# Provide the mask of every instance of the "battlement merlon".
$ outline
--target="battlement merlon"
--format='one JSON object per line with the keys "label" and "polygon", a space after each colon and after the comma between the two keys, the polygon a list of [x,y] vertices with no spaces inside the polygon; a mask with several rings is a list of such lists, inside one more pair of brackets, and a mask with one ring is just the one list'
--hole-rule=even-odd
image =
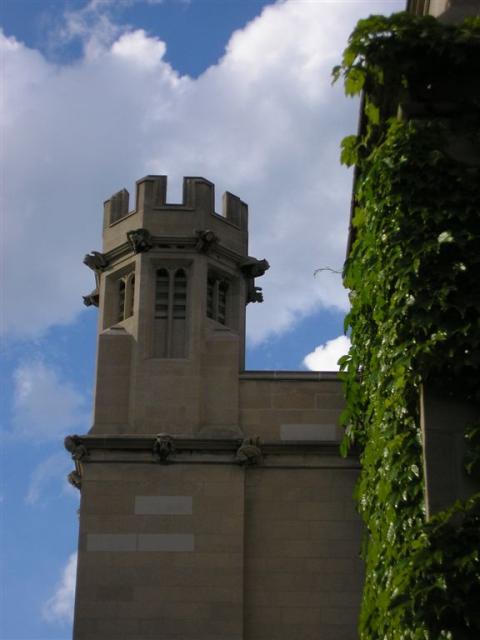
{"label": "battlement merlon", "polygon": [[181,203],[170,203],[166,202],[167,188],[167,176],[147,175],[136,182],[136,195],[135,208],[129,211],[129,193],[125,188],[116,193],[104,203],[104,251],[109,251],[124,240],[126,232],[138,228],[146,228],[154,236],[192,236],[199,230],[212,229],[227,246],[243,254],[247,254],[248,232],[248,206],[241,199],[229,192],[223,193],[221,214],[215,213],[215,187],[213,183],[201,177],[184,177],[183,182],[183,197]]}

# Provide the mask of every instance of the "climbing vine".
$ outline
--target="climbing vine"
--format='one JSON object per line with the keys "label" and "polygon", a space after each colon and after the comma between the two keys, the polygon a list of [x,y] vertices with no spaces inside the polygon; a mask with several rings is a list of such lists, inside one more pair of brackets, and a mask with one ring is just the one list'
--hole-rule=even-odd
{"label": "climbing vine", "polygon": [[[366,577],[360,623],[361,637],[366,640],[424,640],[480,638],[480,494],[425,521],[419,407],[420,385],[433,383],[445,393],[468,401],[480,401],[480,97],[475,78],[480,77],[480,19],[472,19],[460,25],[443,25],[431,17],[420,18],[403,13],[389,17],[375,16],[359,22],[349,41],[341,66],[334,68],[334,79],[343,78],[347,95],[363,94],[363,125],[358,136],[348,136],[342,143],[342,162],[356,167],[351,242],[344,272],[344,285],[350,290],[351,308],[344,325],[351,334],[352,350],[340,361],[348,402],[343,418],[346,429],[342,452],[355,444],[360,450],[362,471],[355,495],[366,527],[364,550]],[[477,474],[480,466],[480,425],[471,425],[466,434],[468,441],[466,471]]]}

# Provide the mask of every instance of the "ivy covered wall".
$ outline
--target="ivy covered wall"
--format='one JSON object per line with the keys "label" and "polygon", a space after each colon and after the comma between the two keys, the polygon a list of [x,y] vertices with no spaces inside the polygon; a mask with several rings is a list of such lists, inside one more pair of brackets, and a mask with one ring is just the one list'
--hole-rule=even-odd
{"label": "ivy covered wall", "polygon": [[[419,409],[421,385],[433,385],[444,395],[467,401],[480,402],[480,19],[472,19],[460,25],[442,25],[433,18],[399,14],[390,17],[376,16],[359,22],[348,43],[341,65],[334,69],[334,79],[343,78],[347,95],[363,94],[363,125],[359,135],[346,138],[342,146],[342,162],[356,167],[351,242],[344,272],[344,285],[350,290],[351,310],[344,323],[353,343],[349,354],[341,362],[348,404],[343,417],[346,428],[343,451],[354,445],[359,447],[362,469],[356,497],[366,530],[364,549],[366,579],[360,622],[361,637],[366,640],[424,640],[480,638],[480,493],[426,521],[422,465],[422,444]],[[467,429],[468,451],[465,473],[479,474],[480,422]]]}

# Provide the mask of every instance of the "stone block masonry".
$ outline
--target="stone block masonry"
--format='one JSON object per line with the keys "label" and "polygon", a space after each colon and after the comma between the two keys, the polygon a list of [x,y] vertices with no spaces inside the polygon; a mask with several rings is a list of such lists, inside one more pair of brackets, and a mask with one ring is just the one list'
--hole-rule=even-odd
{"label": "stone block masonry", "polygon": [[103,252],[92,252],[84,261],[94,271],[96,288],[84,301],[99,308],[99,333],[93,427],[87,435],[67,437],[66,446],[76,465],[69,478],[81,491],[79,548],[73,640],[350,640],[355,638],[361,588],[360,527],[351,499],[359,465],[355,457],[341,459],[338,448],[341,432],[337,421],[344,404],[340,382],[334,373],[245,371],[245,305],[264,300],[256,280],[269,268],[268,262],[248,255],[248,209],[238,197],[226,193],[222,216],[214,212],[214,184],[202,178],[185,178],[183,203],[168,204],[166,176],[147,176],[137,182],[134,209],[130,211],[129,194],[124,188],[104,203]]}
{"label": "stone block masonry", "polygon": [[[315,637],[355,637],[363,569],[359,558],[360,524],[351,498],[359,467],[354,459],[341,460],[335,452],[336,445],[314,442],[299,444],[262,444],[263,460],[260,465],[247,466],[236,463],[236,452],[242,442],[197,440],[197,451],[192,451],[193,442],[174,439],[175,452],[167,465],[153,461],[153,439],[85,438],[88,455],[83,464],[80,540],[75,639],[113,639],[116,620],[125,638],[143,640],[154,636],[152,629],[162,620],[169,633],[159,638],[268,640]],[[138,462],[121,460],[134,450]],[[198,622],[192,626],[191,614]]]}

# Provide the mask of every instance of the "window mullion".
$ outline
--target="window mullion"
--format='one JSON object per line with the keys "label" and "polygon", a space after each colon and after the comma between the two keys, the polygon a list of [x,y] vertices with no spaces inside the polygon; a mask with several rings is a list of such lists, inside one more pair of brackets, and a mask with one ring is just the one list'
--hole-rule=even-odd
{"label": "window mullion", "polygon": [[168,305],[167,328],[167,337],[166,356],[167,358],[171,357],[172,347],[173,318],[174,289],[175,284],[174,277],[174,273],[172,270],[168,270],[169,287],[168,292]]}
{"label": "window mullion", "polygon": [[118,299],[117,322],[120,322],[124,320],[126,316],[125,315],[126,293],[126,287],[125,278],[121,278],[118,282]]}
{"label": "window mullion", "polygon": [[214,317],[215,321],[218,321],[219,305],[219,283],[218,279],[215,280],[214,289],[214,303],[213,301]]}

